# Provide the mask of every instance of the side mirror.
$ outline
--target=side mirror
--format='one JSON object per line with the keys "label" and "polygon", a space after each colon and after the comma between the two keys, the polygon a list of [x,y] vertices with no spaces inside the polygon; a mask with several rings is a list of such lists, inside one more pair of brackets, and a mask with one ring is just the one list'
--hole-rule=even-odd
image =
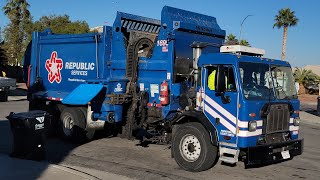
{"label": "side mirror", "polygon": [[219,65],[217,68],[216,79],[216,92],[220,93],[224,93],[226,90],[226,81],[225,76],[224,69],[223,65]]}
{"label": "side mirror", "polygon": [[217,68],[216,79],[216,94],[220,96],[221,96],[222,102],[224,104],[226,104],[231,102],[231,100],[229,96],[225,96],[226,88],[226,80],[225,76],[224,67],[223,65],[219,65]]}

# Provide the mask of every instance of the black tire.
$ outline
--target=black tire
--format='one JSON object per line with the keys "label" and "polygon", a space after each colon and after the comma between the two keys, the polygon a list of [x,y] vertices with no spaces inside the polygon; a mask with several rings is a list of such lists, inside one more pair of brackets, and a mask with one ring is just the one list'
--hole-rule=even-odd
{"label": "black tire", "polygon": [[208,169],[214,166],[216,162],[218,156],[218,152],[217,147],[212,145],[210,139],[209,135],[206,129],[199,123],[193,122],[189,122],[191,123],[182,124],[178,126],[173,138],[172,143],[172,154],[175,160],[180,167],[188,171],[197,172],[203,171]]}
{"label": "black tire", "polygon": [[60,116],[61,124],[60,129],[61,127],[60,133],[64,139],[73,141],[78,143],[82,143],[87,141],[90,139],[87,139],[85,130],[81,127],[81,125],[82,121],[86,121],[85,116],[81,110],[79,108],[75,107],[65,107],[62,111]]}
{"label": "black tire", "polygon": [[8,100],[8,95],[7,91],[1,91],[0,94],[0,102],[7,102]]}

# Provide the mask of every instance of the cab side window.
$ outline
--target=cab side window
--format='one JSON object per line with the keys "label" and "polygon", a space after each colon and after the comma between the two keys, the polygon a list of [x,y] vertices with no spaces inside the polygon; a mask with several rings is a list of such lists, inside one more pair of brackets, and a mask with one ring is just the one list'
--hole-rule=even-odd
{"label": "cab side window", "polygon": [[[233,68],[231,65],[225,65],[224,67],[224,71],[226,82],[226,91],[236,91],[236,85],[234,73]],[[208,74],[207,81],[207,85],[209,89],[214,91],[216,86],[216,79],[217,65],[212,66],[208,67]]]}
{"label": "cab side window", "polygon": [[208,68],[208,74],[207,81],[207,85],[209,89],[214,91],[215,89],[216,83],[215,78],[216,80],[216,76],[217,66],[211,66],[209,67]]}
{"label": "cab side window", "polygon": [[233,68],[232,66],[225,66],[224,70],[225,68],[226,84],[227,87],[226,88],[227,91],[236,91],[236,85],[234,73]]}

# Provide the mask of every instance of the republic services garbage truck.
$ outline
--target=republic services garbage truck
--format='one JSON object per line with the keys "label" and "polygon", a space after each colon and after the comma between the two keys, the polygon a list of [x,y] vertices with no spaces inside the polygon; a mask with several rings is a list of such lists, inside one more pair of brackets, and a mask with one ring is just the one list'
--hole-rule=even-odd
{"label": "republic services garbage truck", "polygon": [[34,32],[32,40],[25,54],[24,63],[25,78],[28,86],[29,109],[45,110],[52,114],[62,135],[69,139],[91,139],[97,130],[113,131],[124,137],[130,138],[134,135],[142,140],[162,144],[171,144],[172,156],[181,168],[191,171],[201,171],[211,168],[218,158],[224,162],[233,164],[239,161],[244,161],[246,165],[268,163],[291,158],[302,153],[303,139],[299,139],[299,106],[291,68],[288,62],[263,57],[265,50],[237,45],[223,46],[226,34],[217,23],[216,18],[209,16],[165,6],[162,11],[161,21],[125,13],[118,12],[113,27],[103,26],[103,33],[76,34],[69,35],[55,34],[48,30],[41,32]]}

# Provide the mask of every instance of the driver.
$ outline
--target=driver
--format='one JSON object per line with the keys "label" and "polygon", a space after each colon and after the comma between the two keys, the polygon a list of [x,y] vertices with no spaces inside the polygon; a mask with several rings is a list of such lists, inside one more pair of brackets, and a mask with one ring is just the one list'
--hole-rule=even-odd
{"label": "driver", "polygon": [[210,90],[215,90],[215,84],[216,70],[213,70],[209,76],[208,79],[208,86]]}
{"label": "driver", "polygon": [[[215,82],[216,74],[216,70],[213,70],[209,76],[208,77],[208,88],[211,90],[215,90]],[[232,84],[228,84],[229,82],[228,83],[228,78],[229,77],[225,76],[226,88],[229,90],[234,88]]]}

